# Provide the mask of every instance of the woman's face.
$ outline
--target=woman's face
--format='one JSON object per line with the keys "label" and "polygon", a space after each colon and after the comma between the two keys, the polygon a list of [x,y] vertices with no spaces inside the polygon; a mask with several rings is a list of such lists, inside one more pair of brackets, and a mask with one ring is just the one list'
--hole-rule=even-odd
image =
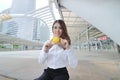
{"label": "woman's face", "polygon": [[53,35],[56,36],[60,37],[62,34],[62,28],[59,23],[55,23],[53,26]]}

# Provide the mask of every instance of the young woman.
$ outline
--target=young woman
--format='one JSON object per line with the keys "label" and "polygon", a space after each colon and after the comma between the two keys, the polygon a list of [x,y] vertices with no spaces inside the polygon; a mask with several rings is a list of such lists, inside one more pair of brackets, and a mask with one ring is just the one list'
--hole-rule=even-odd
{"label": "young woman", "polygon": [[72,48],[71,47],[71,41],[69,36],[67,30],[66,26],[63,20],[56,20],[53,24],[52,28],[53,34],[53,36],[59,37],[59,41],[56,45],[52,40],[47,41],[44,45],[40,54],[39,59],[39,63],[42,64],[45,62],[47,63],[48,68],[44,70],[43,74],[38,78],[34,80],[69,80],[69,74],[66,67],[67,65],[67,61],[71,67],[74,68],[77,66],[77,59]]}

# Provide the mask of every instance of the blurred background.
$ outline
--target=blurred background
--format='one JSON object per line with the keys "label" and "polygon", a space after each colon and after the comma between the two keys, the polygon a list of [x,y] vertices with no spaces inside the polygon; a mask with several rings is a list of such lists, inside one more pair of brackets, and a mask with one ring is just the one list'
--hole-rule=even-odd
{"label": "blurred background", "polygon": [[53,35],[52,32],[52,25],[55,20],[61,19],[65,21],[72,43],[72,47],[74,48],[78,58],[79,62],[79,63],[78,67],[74,70],[68,68],[70,72],[71,78],[70,80],[120,80],[120,40],[120,1],[118,0],[0,0],[0,80],[32,80],[37,77],[41,74],[44,67],[44,66],[38,64],[37,61],[40,52],[44,42],[49,39],[51,39]]}
{"label": "blurred background", "polygon": [[72,41],[72,45],[76,48],[88,50],[94,50],[111,51],[115,51],[120,52],[119,49],[120,40],[119,37],[119,29],[120,31],[119,24],[120,26],[119,21],[120,17],[118,14],[120,13],[119,8],[120,8],[119,3],[119,1],[107,2],[101,1],[91,2],[77,1],[79,0],[74,1],[56,0],[30,0],[32,1],[26,0],[20,0],[22,1],[16,0],[0,0],[0,51],[13,50],[20,50],[41,49],[41,47],[45,41],[51,38],[52,38],[52,33],[51,29],[52,25],[53,22],[58,19],[62,19],[64,20],[66,24]]}

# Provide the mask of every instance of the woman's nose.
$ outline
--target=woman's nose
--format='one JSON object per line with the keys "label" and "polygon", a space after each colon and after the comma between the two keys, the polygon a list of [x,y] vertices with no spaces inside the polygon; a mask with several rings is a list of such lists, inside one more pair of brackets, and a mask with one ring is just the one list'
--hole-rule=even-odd
{"label": "woman's nose", "polygon": [[60,29],[56,29],[57,33],[59,30]]}

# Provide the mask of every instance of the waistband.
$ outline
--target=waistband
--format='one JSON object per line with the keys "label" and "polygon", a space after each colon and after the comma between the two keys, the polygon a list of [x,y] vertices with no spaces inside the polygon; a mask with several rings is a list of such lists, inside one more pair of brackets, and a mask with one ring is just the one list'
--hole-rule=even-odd
{"label": "waistband", "polygon": [[49,68],[48,66],[47,70],[58,72],[61,71],[59,72],[63,71],[67,71],[67,68],[66,67],[55,69]]}

